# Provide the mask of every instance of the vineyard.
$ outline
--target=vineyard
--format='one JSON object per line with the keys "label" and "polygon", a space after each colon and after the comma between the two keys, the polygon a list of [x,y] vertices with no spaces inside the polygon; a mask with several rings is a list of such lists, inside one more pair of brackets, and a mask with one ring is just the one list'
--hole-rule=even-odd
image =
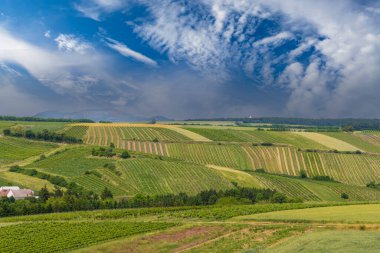
{"label": "vineyard", "polygon": [[29,141],[24,139],[16,138],[0,137],[0,165],[12,163],[18,161],[34,156],[39,155],[57,147],[57,145],[55,144],[41,142]]}
{"label": "vineyard", "polygon": [[309,132],[297,132],[297,134],[304,137],[321,144],[331,150],[348,151],[354,151],[359,150],[359,148],[348,143],[344,141],[321,133]]}
{"label": "vineyard", "polygon": [[341,140],[354,146],[366,152],[376,153],[380,153],[380,137],[378,136],[367,133],[350,133],[338,132],[335,132],[331,133],[323,133],[331,137]]}
{"label": "vineyard", "polygon": [[[121,222],[104,221],[100,222],[64,222],[56,222],[28,223],[17,225],[9,225],[1,228],[0,233],[1,238],[0,245],[0,252],[5,253],[23,252],[24,253],[55,252],[59,252],[87,246],[104,241],[124,237],[130,236],[151,231],[165,229],[175,225],[170,223]],[[17,240],[14,239],[16,235]]]}
{"label": "vineyard", "polygon": [[291,132],[260,131],[258,130],[245,130],[245,128],[228,128],[194,127],[185,127],[189,130],[204,136],[211,140],[215,141],[236,142],[242,142],[265,143],[271,143],[286,144],[290,145],[304,149],[327,149],[327,147],[309,139]]}
{"label": "vineyard", "polygon": [[[85,143],[95,145],[100,145],[107,146],[111,144],[109,143],[114,143],[117,147],[121,147],[126,145],[126,141],[168,141],[187,141],[191,139],[186,136],[181,134],[176,131],[171,130],[167,128],[153,127],[127,127],[115,125],[116,126],[89,126],[85,139]],[[84,126],[75,126],[71,128],[80,128]]]}
{"label": "vineyard", "polygon": [[342,193],[347,193],[352,201],[380,201],[380,191],[365,187],[342,184],[342,183],[318,181],[314,180],[306,180],[260,173],[255,173],[254,176],[259,179],[265,188],[276,190],[292,198],[300,198],[307,201],[340,201]]}
{"label": "vineyard", "polygon": [[102,169],[103,174],[107,181],[117,183],[125,189],[128,189],[129,195],[133,195],[139,193],[155,195],[158,194],[177,193],[185,192],[189,194],[195,194],[203,190],[211,189],[220,190],[224,190],[232,187],[231,183],[224,178],[221,174],[214,170],[203,166],[177,162],[172,162],[149,159],[135,159],[119,162],[117,167],[122,174],[118,177],[110,171],[105,171],[108,169]]}

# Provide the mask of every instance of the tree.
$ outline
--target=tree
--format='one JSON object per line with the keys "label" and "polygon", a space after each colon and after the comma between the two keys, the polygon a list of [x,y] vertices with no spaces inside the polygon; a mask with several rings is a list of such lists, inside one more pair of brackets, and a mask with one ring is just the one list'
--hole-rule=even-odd
{"label": "tree", "polygon": [[113,197],[113,195],[111,191],[106,187],[106,189],[105,187],[101,194],[101,197],[103,200],[108,199],[112,199]]}
{"label": "tree", "polygon": [[7,136],[11,135],[11,130],[9,129],[4,129],[3,132],[4,135]]}
{"label": "tree", "polygon": [[40,189],[42,190],[40,190],[38,195],[40,199],[41,199],[45,202],[46,201],[50,198],[50,192],[48,190],[46,185],[42,188]]}
{"label": "tree", "polygon": [[346,200],[349,199],[349,195],[346,193],[342,193],[341,196],[341,198]]}
{"label": "tree", "polygon": [[61,197],[63,196],[63,192],[60,187],[59,188],[56,184],[54,187],[54,194],[53,192],[55,198],[56,197]]}
{"label": "tree", "polygon": [[287,201],[287,197],[284,195],[280,193],[276,192],[273,196],[272,198],[272,202],[275,203],[285,203]]}
{"label": "tree", "polygon": [[110,143],[110,148],[115,148],[115,146],[113,142]]}
{"label": "tree", "polygon": [[307,178],[307,174],[305,170],[301,170],[300,173],[300,177],[303,178]]}
{"label": "tree", "polygon": [[130,154],[126,151],[123,151],[120,156],[122,159],[126,159],[130,158]]}

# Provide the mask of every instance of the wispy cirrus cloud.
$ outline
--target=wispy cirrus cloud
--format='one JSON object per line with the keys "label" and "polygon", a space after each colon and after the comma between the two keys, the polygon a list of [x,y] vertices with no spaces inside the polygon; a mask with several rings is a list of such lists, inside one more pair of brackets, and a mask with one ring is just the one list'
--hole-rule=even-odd
{"label": "wispy cirrus cloud", "polygon": [[78,3],[74,4],[75,9],[81,13],[86,17],[90,18],[97,21],[101,21],[101,16],[106,13],[110,13],[121,9],[127,6],[128,1],[126,0],[85,0],[87,1],[82,1]]}
{"label": "wispy cirrus cloud", "polygon": [[107,46],[116,51],[122,55],[126,57],[131,58],[138,61],[154,67],[158,66],[157,62],[150,58],[138,52],[131,49],[126,45],[118,41],[105,37],[105,42]]}

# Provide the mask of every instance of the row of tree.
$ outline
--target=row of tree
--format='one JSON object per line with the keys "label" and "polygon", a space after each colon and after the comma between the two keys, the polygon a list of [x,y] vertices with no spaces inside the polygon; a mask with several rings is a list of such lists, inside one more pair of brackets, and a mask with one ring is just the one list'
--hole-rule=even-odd
{"label": "row of tree", "polygon": [[86,191],[81,187],[74,183],[69,183],[64,191],[57,185],[52,193],[45,187],[40,190],[38,194],[38,198],[31,198],[16,201],[12,198],[4,198],[0,199],[0,217],[6,216],[25,215],[44,213],[63,212],[85,210],[107,209],[128,208],[155,207],[195,206],[213,205],[226,198],[232,198],[240,201],[240,203],[248,203],[252,204],[260,202],[283,203],[297,201],[288,198],[284,195],[268,189],[260,189],[237,187],[233,189],[222,191],[209,190],[201,192],[194,196],[189,196],[187,193],[159,195],[154,196],[136,195],[135,197],[128,199],[115,200],[111,191],[106,188],[99,195],[91,191]]}
{"label": "row of tree", "polygon": [[0,121],[19,121],[38,122],[59,122],[78,123],[93,123],[95,122],[89,119],[72,119],[52,118],[47,118],[28,116],[24,117],[10,116],[0,116]]}
{"label": "row of tree", "polygon": [[21,137],[34,140],[48,141],[52,142],[77,143],[83,143],[82,139],[77,138],[63,134],[47,131],[49,130],[45,129],[41,132],[36,133],[31,130],[21,131],[13,131],[10,129],[4,129],[3,132],[4,136]]}

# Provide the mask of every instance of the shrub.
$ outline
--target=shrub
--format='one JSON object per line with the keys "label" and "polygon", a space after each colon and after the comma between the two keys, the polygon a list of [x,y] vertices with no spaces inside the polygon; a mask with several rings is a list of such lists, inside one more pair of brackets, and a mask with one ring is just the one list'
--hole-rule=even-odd
{"label": "shrub", "polygon": [[341,196],[341,198],[346,200],[349,199],[349,195],[346,193],[342,193]]}
{"label": "shrub", "polygon": [[300,173],[300,177],[303,178],[307,178],[307,174],[305,170],[301,170]]}
{"label": "shrub", "polygon": [[130,154],[126,151],[124,151],[120,154],[120,158],[125,159],[126,159],[130,158]]}

